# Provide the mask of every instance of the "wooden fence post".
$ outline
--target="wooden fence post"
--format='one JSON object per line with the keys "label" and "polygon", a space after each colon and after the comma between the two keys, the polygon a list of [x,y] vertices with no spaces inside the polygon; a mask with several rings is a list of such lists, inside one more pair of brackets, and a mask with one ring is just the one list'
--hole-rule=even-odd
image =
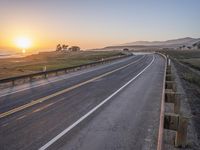
{"label": "wooden fence post", "polygon": [[180,115],[179,120],[178,129],[177,129],[175,141],[175,146],[177,147],[181,147],[185,148],[187,144],[187,132],[188,122],[189,118],[181,116]]}

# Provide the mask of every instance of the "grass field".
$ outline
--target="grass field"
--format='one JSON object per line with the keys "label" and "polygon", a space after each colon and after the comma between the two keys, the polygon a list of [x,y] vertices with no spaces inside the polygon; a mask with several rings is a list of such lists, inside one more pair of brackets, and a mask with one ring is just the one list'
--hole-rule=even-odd
{"label": "grass field", "polygon": [[42,71],[44,66],[46,66],[47,70],[51,70],[56,69],[68,67],[75,66],[92,62],[104,59],[121,55],[123,55],[123,53],[118,51],[82,51],[80,52],[67,52],[63,53],[59,52],[48,52],[32,55],[22,58],[14,58],[0,59],[0,79],[3,78],[11,77],[16,76]]}
{"label": "grass field", "polygon": [[189,66],[194,69],[196,69],[200,71],[200,50],[188,50],[182,51],[178,50],[180,51],[176,50],[178,51],[172,50],[174,51],[166,51],[166,53],[174,58],[175,58],[182,63],[183,63]]}
{"label": "grass field", "polygon": [[187,59],[196,58],[200,58],[200,50],[171,50],[167,51],[164,51],[171,56],[175,57],[173,58],[182,59]]}
{"label": "grass field", "polygon": [[200,58],[193,58],[189,59],[182,59],[181,62],[191,67],[200,71]]}
{"label": "grass field", "polygon": [[200,74],[191,70],[190,68],[194,69],[195,70],[200,71],[200,50],[187,50],[183,51],[177,50],[171,50],[164,52],[167,54],[173,58],[174,58],[180,63],[185,64],[187,68],[180,68],[181,72],[180,72],[183,79],[200,87]]}

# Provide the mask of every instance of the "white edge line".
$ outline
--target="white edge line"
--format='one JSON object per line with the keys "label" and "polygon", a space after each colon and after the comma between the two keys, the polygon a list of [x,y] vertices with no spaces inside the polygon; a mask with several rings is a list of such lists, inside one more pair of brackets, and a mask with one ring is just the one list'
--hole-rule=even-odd
{"label": "white edge line", "polygon": [[118,93],[133,81],[139,76],[147,69],[151,66],[155,59],[154,55],[153,54],[153,58],[149,65],[144,68],[143,70],[130,80],[124,85],[108,97],[99,104],[96,106],[91,110],[83,116],[80,118],[75,122],[64,130],[59,134],[52,139],[47,143],[40,148],[38,149],[40,150],[44,150],[46,149],[59,139],[64,135],[69,132],[69,131],[75,127],[81,122],[94,112],[105,103],[108,101],[114,96]]}
{"label": "white edge line", "polygon": [[[68,78],[79,76],[77,75],[81,75],[85,73],[90,73],[90,72],[98,70],[98,68],[94,68],[94,70],[90,70],[86,72],[84,72],[74,75],[70,77],[66,77],[55,79],[51,81],[46,82],[48,83],[43,83],[36,85],[35,85],[31,87],[24,88],[11,92],[8,91],[7,93],[0,95],[0,97],[2,97],[10,95],[23,91],[30,89],[31,89],[45,85],[56,82],[63,80],[70,79]],[[104,66],[106,67],[110,67],[110,65],[115,65],[113,64],[109,64],[109,66]],[[133,56],[133,58],[135,57],[137,56]],[[119,63],[121,62],[117,62],[115,63]]]}

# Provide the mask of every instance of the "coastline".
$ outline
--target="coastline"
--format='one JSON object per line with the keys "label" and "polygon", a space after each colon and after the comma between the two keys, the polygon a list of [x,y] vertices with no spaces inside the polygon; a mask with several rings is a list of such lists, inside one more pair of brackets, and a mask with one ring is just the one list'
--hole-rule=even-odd
{"label": "coastline", "polygon": [[1,54],[0,52],[0,59],[11,58],[18,58],[25,57],[27,55],[19,54]]}

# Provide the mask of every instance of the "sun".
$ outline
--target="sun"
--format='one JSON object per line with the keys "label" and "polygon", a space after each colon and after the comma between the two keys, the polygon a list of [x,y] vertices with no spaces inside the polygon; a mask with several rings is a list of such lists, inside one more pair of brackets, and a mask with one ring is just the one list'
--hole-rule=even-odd
{"label": "sun", "polygon": [[26,51],[26,49],[30,48],[31,44],[31,40],[29,38],[25,37],[20,37],[16,38],[15,42],[17,47],[22,49],[22,52],[25,53]]}

